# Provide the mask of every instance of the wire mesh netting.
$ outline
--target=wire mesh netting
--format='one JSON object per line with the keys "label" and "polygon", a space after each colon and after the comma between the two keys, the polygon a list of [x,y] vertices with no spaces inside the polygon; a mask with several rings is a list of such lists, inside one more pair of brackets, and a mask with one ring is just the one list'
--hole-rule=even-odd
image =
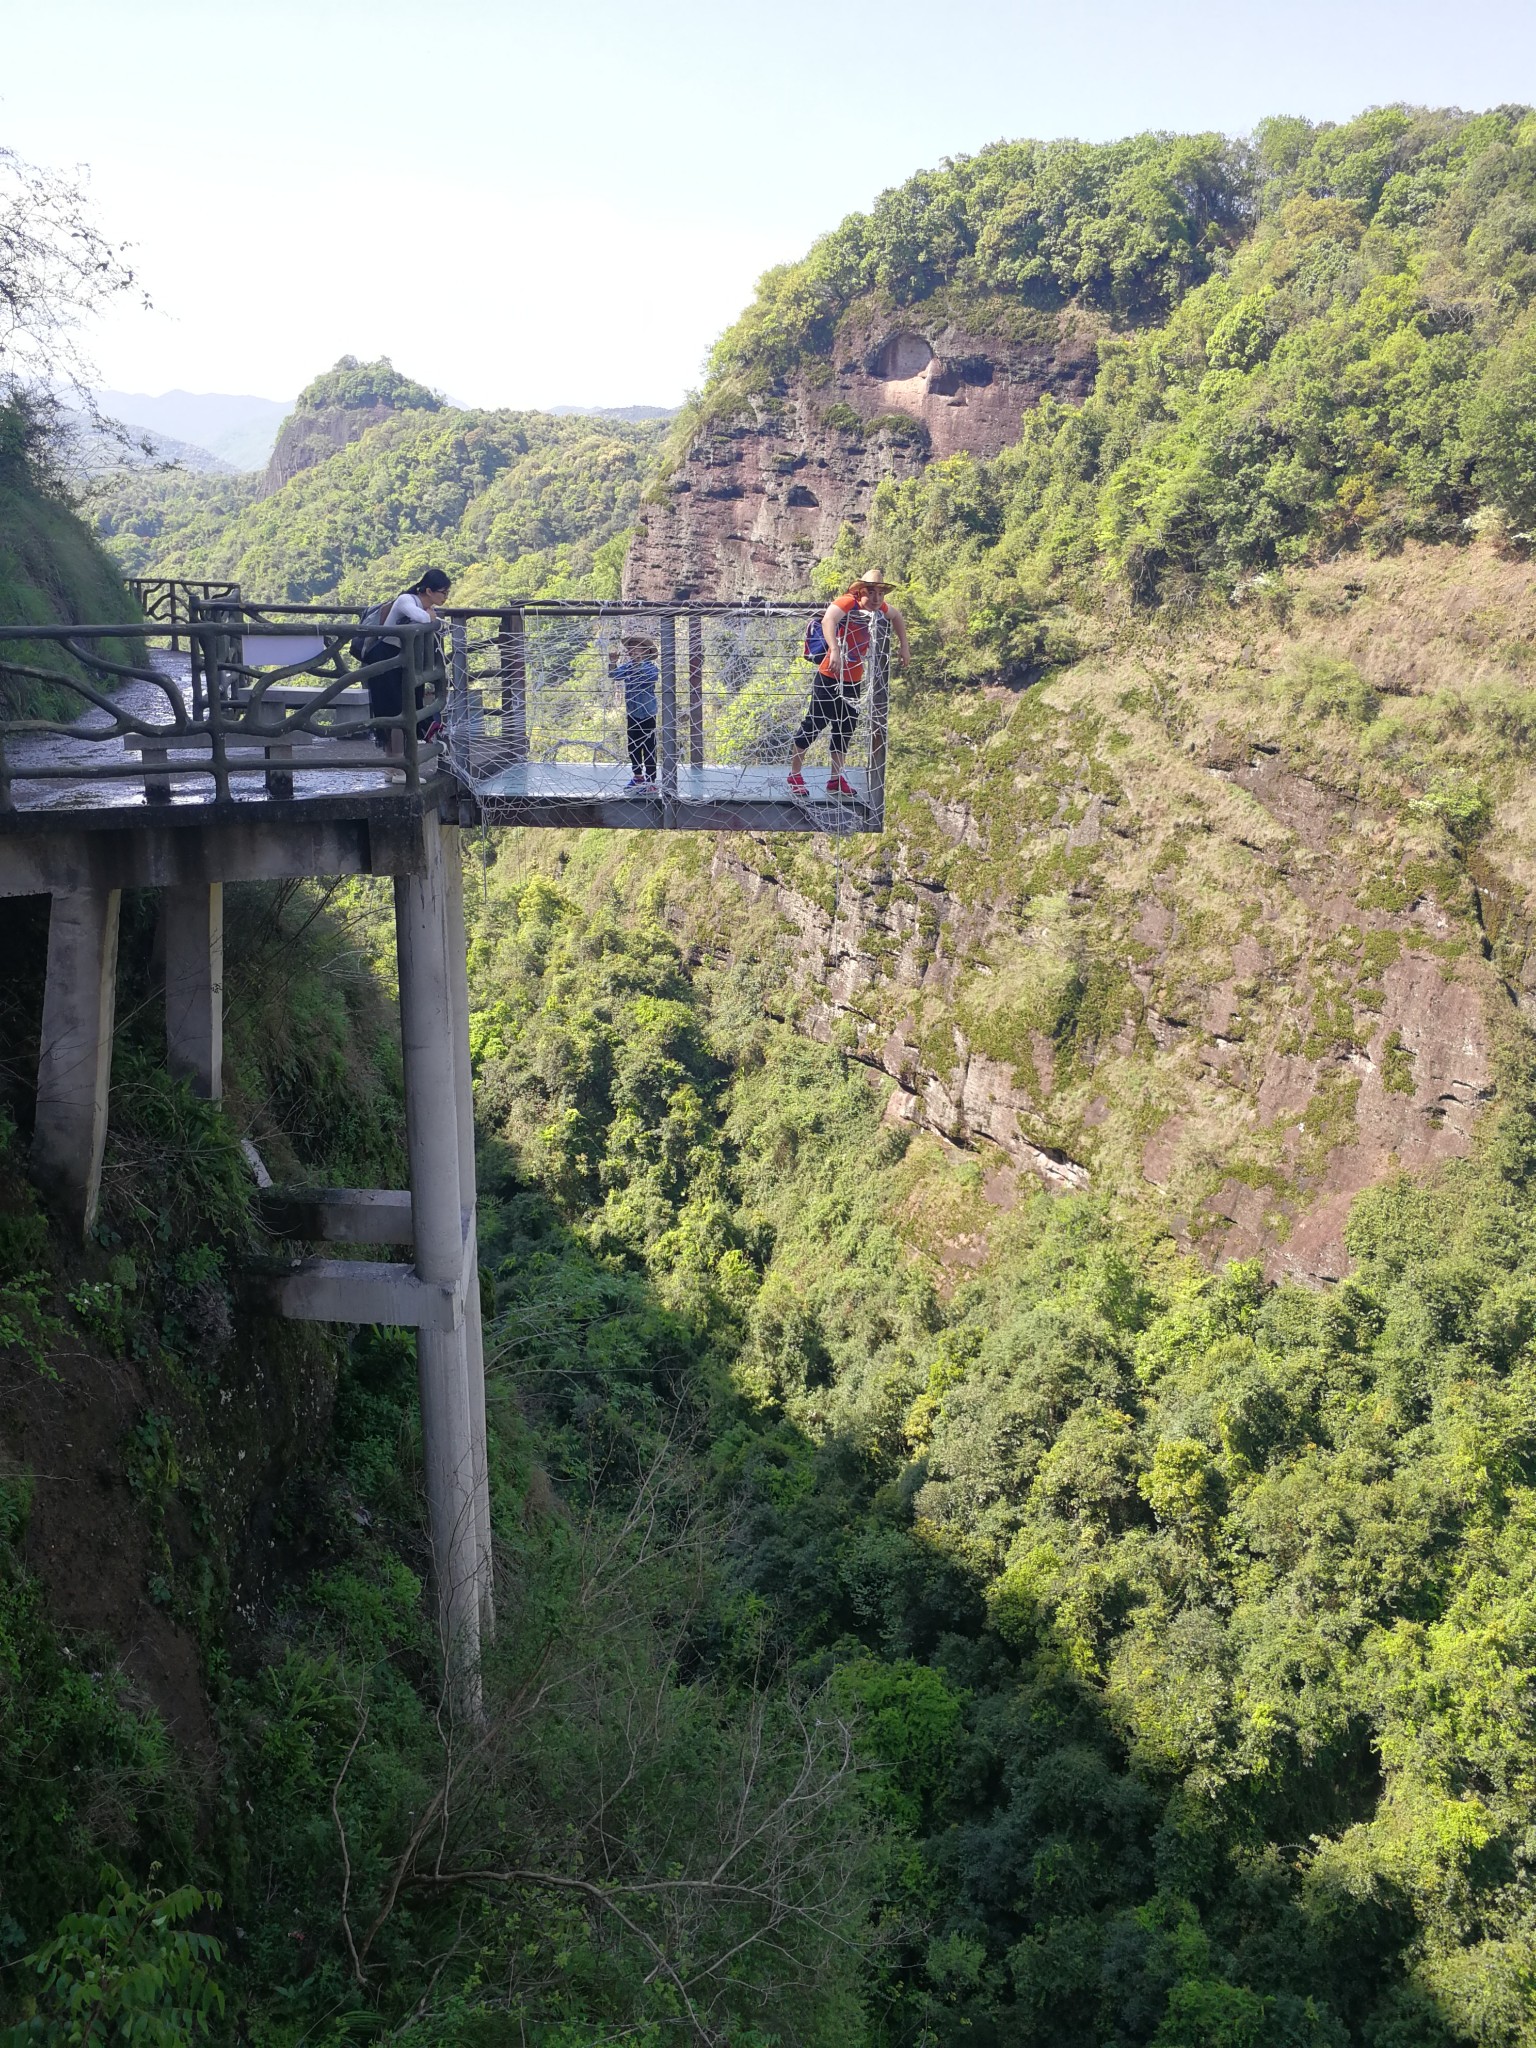
{"label": "wire mesh netting", "polygon": [[538,822],[561,799],[624,806],[638,824],[695,821],[699,810],[770,804],[801,809],[808,829],[863,832],[878,827],[884,754],[883,641],[842,680],[820,679],[801,653],[808,614],[803,607],[645,608],[630,606],[523,608],[497,615],[455,615],[450,622],[450,690],[446,734],[450,761],[492,823]]}
{"label": "wire mesh netting", "polygon": [[[856,613],[858,630],[839,639],[837,675],[824,675],[803,654],[809,613],[798,605],[522,604],[492,611],[454,610],[382,631],[357,611],[193,598],[186,657],[175,652],[177,624],[0,628],[0,808],[283,798],[408,787],[450,771],[490,825],[589,824],[696,830],[877,831],[883,823],[888,650],[883,619]],[[15,681],[69,698],[59,717],[6,716],[5,688]],[[29,640],[42,640],[52,666],[38,666]]]}

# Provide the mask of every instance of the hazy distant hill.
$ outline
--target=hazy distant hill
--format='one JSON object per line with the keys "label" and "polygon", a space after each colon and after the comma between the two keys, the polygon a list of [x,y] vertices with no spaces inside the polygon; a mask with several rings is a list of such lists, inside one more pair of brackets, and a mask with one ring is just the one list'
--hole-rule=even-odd
{"label": "hazy distant hill", "polygon": [[277,400],[246,394],[192,393],[176,389],[157,396],[104,389],[95,394],[102,411],[111,419],[202,449],[237,471],[260,470],[268,461],[281,423],[292,407],[292,400]]}
{"label": "hazy distant hill", "polygon": [[666,420],[674,418],[678,409],[640,404],[606,408],[561,404],[544,408],[550,415],[558,417],[584,417],[609,419],[632,423],[654,420]]}
{"label": "hazy distant hill", "polygon": [[203,446],[122,421],[122,435],[88,420],[83,414],[74,413],[70,421],[74,463],[85,476],[97,479],[120,469],[139,470],[170,465],[188,473],[232,475],[238,473],[237,466]]}

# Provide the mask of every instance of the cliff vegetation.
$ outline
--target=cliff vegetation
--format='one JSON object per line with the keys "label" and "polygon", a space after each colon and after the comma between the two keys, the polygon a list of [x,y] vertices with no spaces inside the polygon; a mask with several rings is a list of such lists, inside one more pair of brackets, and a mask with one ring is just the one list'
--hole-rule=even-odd
{"label": "cliff vegetation", "polygon": [[[1536,128],[1520,107],[1480,115],[1383,109],[1337,128],[1271,121],[1252,140],[1146,137],[1103,149],[1016,143],[918,177],[773,279],[717,353],[712,393],[773,400],[775,379],[814,376],[865,313],[1080,325],[1095,365],[1081,404],[1044,400],[998,457],[956,456],[882,488],[817,571],[824,588],[882,549],[913,619],[918,660],[895,692],[887,831],[864,842],[509,832],[464,842],[500,1606],[483,1733],[452,1725],[432,1634],[413,1355],[395,1336],[272,1327],[242,1303],[239,1272],[264,1245],[239,1138],[292,1177],[388,1185],[400,1145],[387,897],[372,883],[230,892],[230,1094],[213,1112],[162,1075],[151,901],[128,903],[103,1226],[81,1253],[49,1229],[23,1166],[45,934],[39,905],[5,911],[0,1057],[0,2014],[20,2041],[127,2040],[663,2048],[1530,2048],[1536,1985],[1536,1166],[1533,443]],[[121,482],[119,558],[239,576],[254,595],[375,594],[431,549],[476,595],[607,589],[658,429],[410,405],[261,499],[224,479]]]}

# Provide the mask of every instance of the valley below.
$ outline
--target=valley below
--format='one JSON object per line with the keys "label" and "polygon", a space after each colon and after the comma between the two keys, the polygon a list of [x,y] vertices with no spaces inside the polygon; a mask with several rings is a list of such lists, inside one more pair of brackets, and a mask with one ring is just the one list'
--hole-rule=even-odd
{"label": "valley below", "polygon": [[115,2039],[275,2048],[669,2048],[1531,2048],[1536,1997],[1536,579],[1536,113],[1378,108],[1352,122],[1097,144],[1010,142],[918,175],[766,277],[676,418],[461,409],[387,363],[344,358],[303,391],[260,471],[115,470],[75,504],[36,454],[0,468],[0,618],[132,617],[125,575],[222,576],[269,603],[374,603],[440,561],[462,603],[826,600],[878,565],[911,625],[912,665],[893,679],[885,829],[856,835],[463,830],[497,1603],[480,1722],[457,1718],[434,1618],[415,1346],[406,1332],[277,1322],[253,1308],[242,1276],[271,1251],[245,1147],[290,1185],[403,1187],[404,1120],[391,898],[376,878],[228,888],[225,1098],[211,1105],[164,1072],[164,946],[152,892],[125,894],[102,1215],[82,1246],[47,1213],[28,1168],[50,910],[42,898],[0,902],[0,2041],[67,2043],[85,1987],[110,1982]]}

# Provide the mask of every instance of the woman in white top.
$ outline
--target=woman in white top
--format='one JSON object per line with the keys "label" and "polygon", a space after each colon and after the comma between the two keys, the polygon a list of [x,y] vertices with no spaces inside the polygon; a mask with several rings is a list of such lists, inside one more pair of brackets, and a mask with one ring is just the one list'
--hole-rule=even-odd
{"label": "woman in white top", "polygon": [[[381,636],[369,653],[370,661],[401,651],[400,641],[388,639],[388,628],[402,624],[435,625],[437,611],[449,595],[450,579],[442,569],[429,568],[418,580],[395,599],[382,622]],[[368,677],[370,715],[375,718],[399,716],[402,706],[404,661]],[[404,753],[404,733],[398,728],[374,728],[375,743],[395,754]],[[416,701],[419,709],[422,702],[422,689],[418,684]],[[418,737],[425,737],[424,722],[418,722]]]}

